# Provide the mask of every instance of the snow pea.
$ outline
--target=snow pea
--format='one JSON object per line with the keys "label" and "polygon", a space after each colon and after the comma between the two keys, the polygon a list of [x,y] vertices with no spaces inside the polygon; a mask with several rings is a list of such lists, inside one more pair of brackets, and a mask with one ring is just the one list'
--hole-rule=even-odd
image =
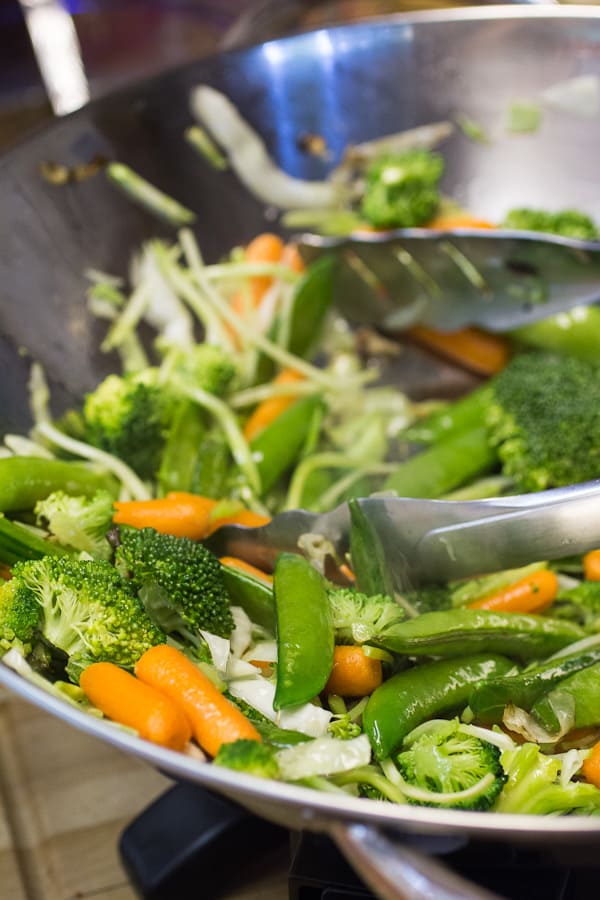
{"label": "snow pea", "polygon": [[37,457],[15,457],[0,458],[0,512],[24,511],[33,509],[37,502],[45,498],[55,491],[61,490],[70,495],[92,496],[98,489],[105,489],[116,496],[118,488],[116,480],[110,475],[96,470],[81,463]]}
{"label": "snow pea", "polygon": [[274,574],[274,590],[277,624],[278,666],[274,708],[281,709],[307,702],[316,697],[325,686],[333,665],[334,633],[325,580],[305,558],[295,554],[283,553],[277,559]]}
{"label": "snow pea", "polygon": [[600,310],[592,305],[578,307],[524,326],[512,332],[511,335],[528,346],[557,352],[592,362],[598,361],[600,350]]}
{"label": "snow pea", "polygon": [[230,566],[222,566],[222,575],[225,586],[233,605],[241,606],[253,622],[263,627],[274,635],[276,625],[275,604],[272,587],[267,583],[240,569]]}
{"label": "snow pea", "polygon": [[553,660],[535,666],[515,675],[487,681],[475,690],[470,701],[470,706],[477,718],[487,723],[501,722],[505,706],[510,703],[520,708],[531,711],[537,701],[570,676],[600,662],[600,647],[595,647],[583,652]]}
{"label": "snow pea", "polygon": [[217,499],[227,496],[229,484],[232,477],[232,461],[228,443],[219,428],[209,431],[204,437],[196,448],[194,469],[190,488],[193,493]]}
{"label": "snow pea", "polygon": [[513,613],[501,613],[476,609],[454,609],[420,614],[417,618],[395,624],[377,637],[379,645],[392,652],[414,656],[458,656],[476,651],[483,652],[501,653],[518,660],[528,660],[547,657],[567,645],[586,636],[586,632],[575,624],[542,616]]}
{"label": "snow pea", "polygon": [[496,655],[474,654],[453,659],[439,660],[419,665],[394,675],[373,692],[363,713],[363,726],[378,759],[387,757],[401,746],[403,740],[410,731],[426,720],[437,716],[454,714],[466,707],[473,687],[483,680],[503,675],[513,666],[512,662],[502,656]]}
{"label": "snow pea", "polygon": [[470,392],[466,396],[454,401],[421,420],[414,423],[402,432],[401,437],[405,441],[429,445],[470,430],[480,425],[493,399],[493,382],[488,382],[484,385]]}
{"label": "snow pea", "polygon": [[294,354],[302,357],[307,356],[318,343],[324,322],[332,303],[335,268],[335,258],[324,256],[309,267],[304,276],[297,285],[292,299],[289,326],[288,349]]}
{"label": "snow pea", "polygon": [[358,590],[369,595],[383,594],[393,596],[393,588],[389,576],[389,566],[386,566],[384,549],[378,536],[372,524],[357,501],[352,500],[348,503],[351,521],[349,542],[352,567],[356,580],[356,586]]}
{"label": "snow pea", "polygon": [[556,712],[557,708],[565,707],[565,696],[574,706],[575,717],[573,727],[578,728],[584,728],[600,725],[600,663],[596,663],[571,675],[563,680],[555,689],[550,691],[533,705],[531,712],[535,719],[551,734],[556,734],[560,728],[560,723]]}
{"label": "snow pea", "polygon": [[180,402],[174,415],[173,423],[170,428],[162,455],[158,475],[158,482],[161,494],[165,495],[170,491],[190,491],[197,461],[198,449],[206,433],[206,425],[202,410],[192,401],[187,399]]}
{"label": "snow pea", "polygon": [[299,399],[290,406],[269,425],[262,430],[250,444],[251,449],[255,457],[260,476],[263,493],[268,492],[283,474],[297,459],[310,432],[314,416],[319,414],[322,406],[322,399],[316,395],[310,395]]}
{"label": "snow pea", "polygon": [[493,468],[497,461],[496,451],[489,445],[487,430],[483,427],[479,427],[452,434],[439,443],[416,454],[401,464],[387,479],[384,486],[384,490],[394,490],[399,496],[410,497],[439,497],[459,487],[473,478],[481,475]]}

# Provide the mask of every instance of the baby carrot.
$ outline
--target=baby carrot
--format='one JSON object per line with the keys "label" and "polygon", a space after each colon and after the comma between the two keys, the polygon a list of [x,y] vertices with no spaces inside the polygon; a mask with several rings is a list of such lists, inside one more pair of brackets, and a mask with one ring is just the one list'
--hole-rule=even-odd
{"label": "baby carrot", "polygon": [[541,569],[496,592],[469,604],[469,608],[476,609],[483,609],[502,612],[531,613],[539,612],[549,606],[555,598],[558,592],[559,583],[555,573],[547,569]]}
{"label": "baby carrot", "polygon": [[219,691],[203,672],[179,650],[168,645],[157,645],[146,651],[135,665],[135,673],[140,680],[162,693],[181,708],[191,724],[193,736],[202,749],[212,756],[216,755],[221,745],[241,739],[261,740],[260,735],[249,720],[229,701]]}
{"label": "baby carrot", "polygon": [[80,686],[90,701],[110,719],[124,725],[135,729],[141,737],[152,742],[174,750],[182,750],[191,739],[192,733],[190,724],[182,709],[162,693],[139,680],[118,666],[108,662],[91,663],[80,675]]}
{"label": "baby carrot", "polygon": [[[281,260],[285,245],[279,236],[267,232],[259,235],[248,244],[245,251],[246,262],[253,263],[276,263]],[[273,278],[269,276],[252,276],[250,280],[251,289],[255,306],[259,305],[264,295],[273,283]]]}
{"label": "baby carrot", "polygon": [[293,243],[289,243],[284,246],[281,258],[281,263],[289,267],[293,271],[299,274],[303,273],[306,267],[298,249],[297,245]]}
{"label": "baby carrot", "polygon": [[273,577],[269,574],[239,558],[235,557],[225,556],[219,560],[224,566],[241,570],[249,574],[270,584],[273,584]]}
{"label": "baby carrot", "polygon": [[478,218],[467,212],[457,212],[438,215],[427,224],[427,228],[439,230],[468,229],[493,229],[497,227],[487,220]]}
{"label": "baby carrot", "polygon": [[229,515],[212,517],[208,527],[207,536],[211,534],[219,528],[224,525],[230,524],[248,527],[258,527],[267,524],[271,521],[271,517],[246,509],[242,509]]}
{"label": "baby carrot", "polygon": [[466,328],[453,332],[441,332],[425,326],[417,325],[407,330],[406,334],[417,343],[442,355],[476,373],[490,376],[502,370],[508,361],[510,353],[509,344],[502,336],[490,334],[475,328]]}
{"label": "baby carrot", "polygon": [[581,771],[586,781],[592,784],[596,787],[600,789],[600,741],[593,746],[590,754],[583,762]]}
{"label": "baby carrot", "polygon": [[[269,425],[291,405],[298,397],[292,393],[287,395],[277,395],[270,397],[259,403],[246,422],[243,431],[245,439],[249,442],[260,433],[265,427]],[[273,380],[273,384],[284,384],[302,381],[305,377],[302,373],[290,368],[285,368]]]}
{"label": "baby carrot", "polygon": [[366,656],[362,647],[353,645],[337,645],[334,650],[334,658],[333,667],[324,691],[329,694],[337,694],[344,697],[352,697],[370,695],[382,682],[382,668],[380,660]]}
{"label": "baby carrot", "polygon": [[187,537],[193,540],[202,540],[210,531],[210,514],[217,504],[217,500],[185,492],[170,492],[163,498],[141,501],[115,501],[116,512],[113,518],[113,522],[139,528],[151,527],[160,532],[180,537]]}
{"label": "baby carrot", "polygon": [[583,562],[584,576],[586,580],[593,581],[600,581],[600,549],[596,549],[591,551],[584,555]]}

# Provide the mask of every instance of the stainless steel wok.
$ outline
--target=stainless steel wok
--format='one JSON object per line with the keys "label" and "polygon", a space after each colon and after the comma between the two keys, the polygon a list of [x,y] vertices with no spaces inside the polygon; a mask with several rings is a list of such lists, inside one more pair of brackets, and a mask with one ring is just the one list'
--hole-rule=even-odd
{"label": "stainless steel wok", "polygon": [[[503,130],[509,104],[516,99],[534,99],[549,85],[584,74],[600,76],[600,8],[527,6],[467,9],[400,16],[310,33],[203,60],[92,105],[40,132],[0,160],[2,195],[0,218],[0,359],[2,377],[1,429],[27,427],[26,380],[29,365],[22,348],[46,367],[57,410],[94,385],[112,365],[97,351],[100,335],[85,309],[85,267],[124,272],[131,252],[144,238],[170,231],[111,188],[101,176],[59,188],[40,179],[39,162],[81,163],[99,154],[124,161],[198,212],[197,239],[210,260],[266,227],[265,211],[229,174],[217,176],[184,142],[181,135],[190,121],[188,94],[195,84],[208,83],[228,94],[264,137],[283,169],[303,177],[321,177],[325,163],[304,155],[297,145],[300,133],[319,133],[338,157],[345,145],[440,119],[467,116],[485,125],[496,138],[489,147],[473,143],[457,131],[443,148],[448,161],[445,189],[483,217],[499,218],[511,205],[578,206],[600,220],[600,180],[598,173],[600,114],[584,117],[547,108],[539,132],[511,137]],[[141,757],[178,778],[192,780],[231,797],[261,815],[290,827],[328,831],[380,897],[453,898],[484,895],[408,849],[402,836],[415,834],[467,836],[527,843],[600,846],[600,820],[580,818],[533,818],[407,807],[334,796],[230,773],[138,740],[51,697],[0,664],[0,683],[76,727]],[[413,389],[419,391],[432,375],[429,359],[407,354]]]}

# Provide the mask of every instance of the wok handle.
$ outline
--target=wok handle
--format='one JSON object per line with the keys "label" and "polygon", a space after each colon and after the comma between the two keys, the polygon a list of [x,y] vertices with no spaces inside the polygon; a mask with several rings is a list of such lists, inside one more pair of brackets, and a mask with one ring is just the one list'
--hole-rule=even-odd
{"label": "wok handle", "polygon": [[433,858],[417,851],[389,837],[380,829],[362,824],[348,824],[336,822],[329,826],[328,833],[351,865],[380,900],[463,900],[502,900],[499,896],[464,879]]}

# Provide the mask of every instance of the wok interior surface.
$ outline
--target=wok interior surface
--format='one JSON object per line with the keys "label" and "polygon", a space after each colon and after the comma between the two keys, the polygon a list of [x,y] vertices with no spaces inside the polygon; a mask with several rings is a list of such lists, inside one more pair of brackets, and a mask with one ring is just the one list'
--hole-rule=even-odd
{"label": "wok interior surface", "polygon": [[[2,431],[24,429],[29,424],[26,384],[30,359],[39,360],[47,370],[57,410],[75,400],[116,365],[98,352],[101,332],[86,310],[84,271],[89,267],[125,275],[131,253],[144,239],[173,233],[110,186],[102,176],[56,188],[39,177],[40,162],[82,163],[98,154],[124,162],[198,213],[196,236],[209,262],[272,224],[261,205],[244,191],[232,173],[218,175],[183,142],[183,131],[191,122],[187,99],[193,86],[205,82],[226,93],[265,139],[271,153],[286,172],[314,179],[325,175],[325,163],[302,154],[297,137],[308,132],[322,135],[338,161],[344,146],[407,128],[460,115],[476,120],[495,135],[489,147],[471,142],[458,131],[442,148],[447,161],[444,190],[483,217],[499,219],[510,206],[578,207],[600,218],[600,186],[594,149],[600,144],[600,119],[547,110],[537,133],[510,137],[503,128],[508,107],[516,97],[532,98],[549,85],[584,74],[600,75],[600,9],[583,8],[496,7],[400,16],[309,33],[201,61],[94,104],[35,135],[0,160],[0,177],[4,191],[0,229],[1,302],[0,309],[0,359],[4,376],[0,420]],[[143,758],[178,777],[202,783],[240,801],[256,812],[293,827],[324,828],[331,819],[360,820],[408,831],[443,834],[460,832],[526,841],[580,841],[599,837],[600,822],[585,818],[537,819],[410,807],[337,797],[218,770],[146,743],[63,704],[0,665],[0,683],[70,723]],[[413,368],[411,389],[419,391],[414,379],[431,377],[431,362]]]}

